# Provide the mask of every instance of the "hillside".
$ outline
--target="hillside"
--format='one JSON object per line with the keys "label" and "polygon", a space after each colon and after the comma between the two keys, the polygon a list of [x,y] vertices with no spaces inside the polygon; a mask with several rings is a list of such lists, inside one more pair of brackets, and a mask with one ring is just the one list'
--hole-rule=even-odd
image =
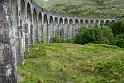
{"label": "hillside", "polygon": [[25,58],[25,64],[21,66],[18,66],[18,76],[19,76],[21,81],[18,83],[124,83],[124,49],[119,48],[119,47],[103,44],[88,44],[84,45],[60,43],[61,44],[37,44],[30,46],[31,50],[30,52],[26,53]]}
{"label": "hillside", "polygon": [[75,16],[91,17],[113,17],[120,16],[124,15],[124,0],[51,0],[47,1],[39,0],[35,0],[36,2],[37,3],[44,8],[50,11],[61,14],[74,16],[77,15]]}

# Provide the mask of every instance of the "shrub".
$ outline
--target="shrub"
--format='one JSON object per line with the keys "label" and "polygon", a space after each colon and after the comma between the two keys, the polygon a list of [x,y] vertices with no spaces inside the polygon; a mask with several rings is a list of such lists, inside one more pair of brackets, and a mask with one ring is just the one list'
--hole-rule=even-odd
{"label": "shrub", "polygon": [[120,20],[115,23],[111,24],[111,26],[110,26],[112,30],[112,33],[113,31],[114,35],[123,34],[124,32],[124,21]]}
{"label": "shrub", "polygon": [[120,61],[114,60],[110,60],[112,61],[108,61],[100,62],[96,64],[95,65],[95,69],[97,72],[98,73],[104,76],[105,77],[107,77],[109,79],[117,79],[118,80],[122,77],[123,65]]}
{"label": "shrub", "polygon": [[75,43],[82,44],[92,43],[101,44],[111,44],[111,43],[113,39],[113,34],[110,28],[111,27],[107,27],[105,26],[103,27],[91,28],[85,29],[78,33],[75,38],[74,41]]}
{"label": "shrub", "polygon": [[52,38],[51,39],[51,43],[63,43],[64,42],[64,38],[63,37],[61,38],[57,36]]}
{"label": "shrub", "polygon": [[124,39],[120,39],[118,40],[116,45],[122,48],[124,48]]}
{"label": "shrub", "polygon": [[29,46],[30,50],[29,52],[25,52],[25,58],[24,56],[25,59],[32,58],[37,58],[42,57],[48,55],[46,53],[46,49],[44,45],[43,46],[43,43],[41,47],[40,44],[33,44],[35,45],[31,45]]}
{"label": "shrub", "polygon": [[124,33],[122,34],[116,35],[113,40],[112,44],[122,48],[124,48]]}
{"label": "shrub", "polygon": [[79,32],[85,31],[87,28],[85,27],[83,27],[79,29]]}
{"label": "shrub", "polygon": [[118,39],[124,39],[124,33],[122,34],[120,34],[116,36]]}
{"label": "shrub", "polygon": [[63,42],[68,43],[74,43],[74,39],[75,38],[71,37],[67,39]]}
{"label": "shrub", "polygon": [[61,38],[57,37],[53,37],[52,39],[51,37],[51,43],[73,43],[74,42],[74,38],[72,37],[67,38],[69,39],[64,39],[63,37]]}

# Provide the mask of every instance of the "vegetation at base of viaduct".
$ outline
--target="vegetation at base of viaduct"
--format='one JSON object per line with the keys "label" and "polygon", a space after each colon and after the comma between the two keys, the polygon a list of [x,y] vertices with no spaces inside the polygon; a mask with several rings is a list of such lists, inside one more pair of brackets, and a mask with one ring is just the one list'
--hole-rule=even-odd
{"label": "vegetation at base of viaduct", "polygon": [[55,37],[53,38],[52,39],[53,42],[62,43],[73,43],[82,44],[82,45],[90,43],[99,44],[103,44],[116,45],[122,48],[124,48],[124,24],[123,17],[122,19],[117,21],[113,23],[108,24],[106,25],[107,24],[97,27],[90,28],[82,27],[81,27],[76,35],[76,36],[68,38],[69,39],[64,40],[64,38]]}

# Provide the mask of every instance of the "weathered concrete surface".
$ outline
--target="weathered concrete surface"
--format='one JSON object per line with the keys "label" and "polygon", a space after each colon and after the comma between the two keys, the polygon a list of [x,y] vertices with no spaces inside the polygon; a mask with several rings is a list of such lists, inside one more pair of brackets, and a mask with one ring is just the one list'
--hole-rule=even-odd
{"label": "weathered concrete surface", "polygon": [[12,27],[11,28],[12,24],[12,21],[11,16],[12,12],[10,8],[10,7],[9,3],[10,4],[8,0],[4,0],[0,1],[0,59],[1,57],[0,64],[0,83],[16,83],[16,51],[15,46],[16,48],[14,36],[13,34],[14,32],[12,31],[14,31]]}
{"label": "weathered concrete surface", "polygon": [[29,51],[28,46],[29,45],[36,42],[41,41],[49,43],[52,42],[51,39],[52,38],[56,36],[62,38],[67,39],[70,37],[75,36],[75,35],[78,31],[80,27],[90,27],[99,26],[109,22],[113,22],[116,20],[112,18],[113,19],[108,18],[102,19],[86,18],[82,17],[74,17],[58,15],[43,9],[44,8],[39,7],[33,0],[0,0],[0,83],[16,83],[16,64],[23,64],[24,62],[24,53],[25,51]]}

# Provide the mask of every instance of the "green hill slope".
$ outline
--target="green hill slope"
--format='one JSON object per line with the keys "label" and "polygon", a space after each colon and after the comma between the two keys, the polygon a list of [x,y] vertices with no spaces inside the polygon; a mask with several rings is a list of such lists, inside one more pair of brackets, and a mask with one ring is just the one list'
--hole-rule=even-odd
{"label": "green hill slope", "polygon": [[124,0],[50,0],[46,2],[47,1],[39,0],[35,0],[37,4],[38,3],[41,6],[50,11],[61,14],[74,16],[77,15],[75,16],[91,17],[113,17],[120,16],[124,15]]}
{"label": "green hill slope", "polygon": [[36,44],[32,46],[30,46],[31,50],[30,52],[26,53],[25,58],[25,64],[21,66],[18,66],[18,75],[21,79],[20,83],[123,83],[124,81],[124,49],[119,48],[115,46],[105,45],[89,44],[85,45],[67,44],[63,44]]}

